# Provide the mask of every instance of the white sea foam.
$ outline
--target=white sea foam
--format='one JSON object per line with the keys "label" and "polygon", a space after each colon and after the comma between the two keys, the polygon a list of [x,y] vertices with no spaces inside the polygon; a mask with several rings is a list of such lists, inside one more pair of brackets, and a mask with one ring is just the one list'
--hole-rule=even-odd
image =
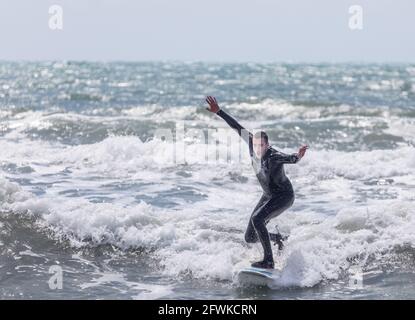
{"label": "white sea foam", "polygon": [[[212,163],[199,161],[201,155],[212,155],[216,150],[207,150],[205,145],[189,140],[184,143],[188,149],[186,162],[178,164],[171,159],[175,146],[171,143],[155,140],[144,142],[137,136],[111,136],[97,143],[71,146],[49,141],[28,139],[25,130],[32,128],[49,128],[55,120],[100,122],[131,118],[140,119],[157,112],[159,121],[183,119],[204,120],[204,114],[199,112],[196,107],[173,108],[163,111],[155,106],[145,110],[139,107],[124,110],[118,115],[106,117],[71,114],[49,114],[34,111],[18,114],[15,119],[9,119],[6,126],[11,130],[0,139],[0,162],[6,168],[0,181],[0,201],[2,211],[11,211],[17,214],[33,214],[58,237],[68,238],[73,246],[112,244],[125,250],[138,247],[148,249],[158,262],[160,272],[169,277],[188,276],[211,279],[234,280],[237,270],[262,257],[259,244],[249,245],[244,242],[243,236],[251,212],[261,194],[250,166],[245,143],[242,148],[242,162],[230,162],[223,157]],[[368,255],[375,255],[390,251],[396,246],[414,246],[414,213],[415,150],[408,143],[399,143],[396,149],[364,151],[329,150],[312,146],[300,164],[284,166],[296,192],[296,200],[293,207],[276,219],[282,231],[290,234],[286,249],[278,262],[282,269],[282,276],[275,286],[312,286],[326,279],[337,279],[349,266],[354,257],[359,257],[363,265]],[[302,119],[317,120],[339,112],[350,113],[350,106],[312,108],[268,101],[254,104],[237,104],[226,106],[233,114],[258,113],[257,121],[266,118]],[[388,127],[384,132],[413,141],[412,120],[391,116],[386,107],[384,120]],[[370,122],[366,117],[354,123],[343,117],[339,125],[348,127],[370,128]],[[138,294],[136,298],[157,295],[156,287]],[[159,203],[167,199],[174,199],[174,205],[164,206]],[[110,199],[99,203],[90,198],[104,196]],[[226,146],[220,144],[219,151],[226,151]],[[192,196],[180,196],[190,190]],[[44,191],[37,196],[40,187]],[[296,150],[281,150],[288,153]]]}
{"label": "white sea foam", "polygon": [[90,281],[86,283],[82,283],[78,286],[83,290],[96,287],[100,287],[108,285],[114,286],[116,283],[119,287],[127,289],[120,289],[121,293],[128,293],[133,299],[138,300],[150,300],[159,299],[167,296],[173,292],[171,285],[165,284],[156,284],[142,283],[135,281],[131,281],[127,280],[125,275],[120,273],[108,272],[94,272],[93,274],[94,278]]}
{"label": "white sea foam", "polygon": [[[164,275],[173,277],[190,275],[196,278],[232,280],[240,268],[261,257],[259,244],[249,245],[244,243],[243,236],[250,214],[260,194],[248,162],[244,164],[222,162],[214,165],[186,165],[189,176],[178,178],[176,174],[177,168],[163,157],[170,144],[159,141],[141,142],[137,137],[111,137],[93,145],[67,146],[23,139],[14,140],[8,137],[0,142],[2,149],[1,161],[31,166],[35,172],[22,175],[38,181],[55,182],[41,197],[28,192],[29,186],[23,187],[5,178],[0,179],[1,208],[18,214],[33,213],[59,236],[68,237],[73,246],[92,245],[111,243],[123,249],[138,247],[151,249]],[[358,256],[363,259],[371,254],[375,255],[390,250],[395,246],[415,245],[413,197],[415,164],[415,155],[413,147],[403,146],[393,150],[382,150],[347,152],[332,150],[311,150],[298,165],[285,165],[287,174],[292,180],[297,196],[294,206],[276,220],[283,232],[290,233],[285,252],[279,259],[282,266],[282,276],[276,286],[312,286],[325,279],[336,279],[348,268],[351,258]],[[126,182],[143,181],[156,183],[150,187],[143,186],[142,193],[150,197],[184,184],[197,189],[206,196],[202,200],[191,203],[182,202],[174,207],[164,208],[141,201],[122,202],[121,197],[117,201],[117,190],[112,191],[115,200],[109,203],[94,203],[81,194],[77,198],[66,197],[64,193],[57,192],[79,187],[83,183],[97,192],[105,181],[127,178]],[[55,181],[56,175],[64,169],[70,170],[64,181]],[[235,175],[248,179],[247,184],[235,179]],[[89,176],[100,176],[104,180],[94,182]],[[155,164],[154,157],[160,160]]]}

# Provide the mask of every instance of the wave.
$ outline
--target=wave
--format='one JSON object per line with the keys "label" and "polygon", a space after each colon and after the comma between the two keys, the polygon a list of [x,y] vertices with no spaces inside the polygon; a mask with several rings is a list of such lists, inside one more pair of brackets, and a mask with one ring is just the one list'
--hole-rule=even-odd
{"label": "wave", "polygon": [[[346,105],[318,107],[309,107],[271,101],[255,104],[232,104],[224,107],[248,129],[260,129],[268,131],[271,142],[283,143],[283,147],[292,147],[304,142],[319,148],[355,151],[358,150],[393,149],[403,144],[415,145],[414,118],[409,109],[397,109],[384,107],[372,108],[356,108]],[[202,130],[205,140],[208,133],[223,128],[230,130],[219,117],[210,114],[203,108],[187,106],[169,108],[153,105],[122,109],[96,109],[89,113],[66,113],[62,111],[29,111],[7,116],[2,122],[0,134],[5,138],[20,134],[31,140],[37,139],[74,146],[98,143],[112,136],[137,136],[143,141],[151,140],[161,130],[170,130],[173,136],[178,132],[178,126],[182,126],[186,135],[191,135],[192,129]]]}
{"label": "wave", "polygon": [[[253,187],[247,190],[244,184],[234,184],[233,189],[219,188],[220,192],[209,194],[207,199],[188,206],[170,209],[159,208],[142,201],[133,205],[122,205],[118,203],[93,203],[81,198],[49,197],[38,197],[25,191],[17,184],[2,178],[0,184],[1,210],[23,215],[32,215],[53,232],[54,238],[70,242],[73,247],[114,245],[124,250],[139,247],[151,251],[162,273],[172,277],[188,277],[234,281],[237,270],[259,257],[259,245],[249,246],[242,240],[249,213],[245,207],[253,207],[257,194]],[[282,271],[282,276],[276,285],[280,287],[311,287],[323,281],[340,279],[346,270],[357,263],[364,269],[383,260],[393,260],[400,247],[415,247],[414,231],[415,215],[410,194],[403,193],[398,199],[370,199],[364,204],[351,203],[349,207],[341,203],[321,204],[321,208],[333,204],[334,214],[327,215],[319,211],[319,206],[306,206],[310,199],[298,200],[299,204],[279,218],[279,224],[290,236],[283,254],[277,258]],[[327,201],[332,200],[333,194],[328,194]],[[244,198],[236,197],[237,193],[244,194]],[[348,194],[341,190],[343,196]]]}

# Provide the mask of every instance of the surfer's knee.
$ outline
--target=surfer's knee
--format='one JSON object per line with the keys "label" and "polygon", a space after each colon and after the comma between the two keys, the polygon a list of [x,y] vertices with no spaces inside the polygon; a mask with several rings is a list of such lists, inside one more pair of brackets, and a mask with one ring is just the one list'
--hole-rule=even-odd
{"label": "surfer's knee", "polygon": [[248,243],[255,243],[256,242],[254,238],[253,237],[245,236],[245,242]]}
{"label": "surfer's knee", "polygon": [[245,242],[250,243],[254,243],[258,241],[256,240],[258,240],[256,236],[251,234],[246,233],[245,236]]}
{"label": "surfer's knee", "polygon": [[290,200],[290,202],[289,207],[290,207],[294,204],[295,200],[295,196],[293,195]]}
{"label": "surfer's knee", "polygon": [[257,230],[258,225],[259,226],[265,225],[265,220],[261,217],[257,215],[254,215],[251,220],[252,220],[252,223]]}

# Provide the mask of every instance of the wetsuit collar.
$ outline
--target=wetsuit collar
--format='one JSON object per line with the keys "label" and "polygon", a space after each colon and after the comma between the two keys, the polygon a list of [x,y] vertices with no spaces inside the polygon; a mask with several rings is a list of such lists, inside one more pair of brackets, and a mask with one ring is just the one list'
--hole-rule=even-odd
{"label": "wetsuit collar", "polygon": [[272,149],[270,145],[267,150],[261,159],[262,160],[264,160],[268,158],[272,151],[270,150]]}

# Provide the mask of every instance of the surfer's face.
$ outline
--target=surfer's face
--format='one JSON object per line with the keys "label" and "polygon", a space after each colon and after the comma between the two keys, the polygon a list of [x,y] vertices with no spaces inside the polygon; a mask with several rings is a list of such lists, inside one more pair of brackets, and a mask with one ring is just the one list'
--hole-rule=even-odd
{"label": "surfer's face", "polygon": [[268,148],[269,144],[264,141],[264,139],[254,137],[253,140],[253,146],[255,154],[257,158],[262,158],[263,156],[266,152]]}

